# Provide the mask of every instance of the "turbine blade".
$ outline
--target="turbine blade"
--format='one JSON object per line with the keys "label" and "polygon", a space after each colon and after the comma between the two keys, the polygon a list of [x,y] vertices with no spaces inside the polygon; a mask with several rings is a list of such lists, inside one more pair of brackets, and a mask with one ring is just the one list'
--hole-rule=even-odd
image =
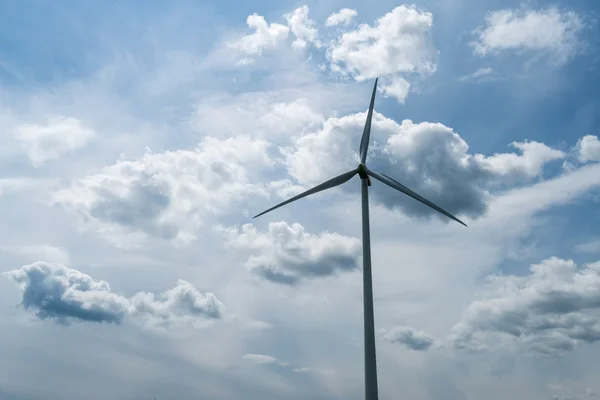
{"label": "turbine blade", "polygon": [[360,147],[360,159],[363,164],[366,162],[367,152],[369,144],[371,127],[376,91],[377,86],[378,78],[376,78],[373,90],[366,122],[361,140]]}
{"label": "turbine blade", "polygon": [[367,169],[367,174],[395,189],[411,197],[420,202],[441,213],[459,223],[465,226],[467,226],[466,224],[448,212],[411,190],[392,178],[384,174],[380,174],[373,171]]}
{"label": "turbine blade", "polygon": [[338,186],[346,182],[351,179],[354,175],[359,172],[356,170],[352,170],[329,180],[310,189],[283,202],[253,217],[256,218],[275,209],[292,202],[310,195]]}

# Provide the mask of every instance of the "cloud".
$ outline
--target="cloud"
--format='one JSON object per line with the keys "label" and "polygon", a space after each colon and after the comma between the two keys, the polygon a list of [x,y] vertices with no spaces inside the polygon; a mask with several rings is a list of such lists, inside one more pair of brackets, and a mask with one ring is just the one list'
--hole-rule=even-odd
{"label": "cloud", "polygon": [[393,9],[377,20],[374,26],[363,24],[354,30],[344,32],[341,36],[328,45],[327,56],[330,62],[330,68],[343,76],[350,76],[359,81],[382,77],[381,91],[387,96],[392,96],[401,102],[405,101],[410,85],[406,79],[407,75],[416,74],[427,75],[436,71],[437,53],[431,39],[431,29],[433,21],[432,13],[422,11],[412,6],[403,5]]}
{"label": "cloud", "polygon": [[247,361],[257,364],[261,365],[268,364],[276,364],[281,366],[285,366],[289,365],[289,363],[281,361],[274,357],[268,355],[258,354],[251,354],[251,353],[243,356],[242,358]]}
{"label": "cloud", "polygon": [[486,80],[493,79],[492,74],[493,76],[494,72],[493,68],[489,67],[482,67],[484,68],[480,68],[473,73],[468,75],[463,76],[457,79],[460,81],[468,81],[473,80],[479,82],[485,81]]}
{"label": "cloud", "polygon": [[282,93],[252,93],[211,98],[197,105],[191,123],[197,130],[215,137],[224,138],[240,135],[251,135],[256,139],[260,138],[275,143],[288,140],[309,130],[319,126],[324,122],[324,116],[315,109],[314,101],[304,97],[281,100]]}
{"label": "cloud", "polygon": [[357,11],[352,9],[346,8],[342,8],[337,12],[333,13],[326,18],[325,26],[330,27],[340,25],[347,25],[351,22],[353,18],[357,16]]}
{"label": "cloud", "polygon": [[314,373],[326,375],[330,375],[334,373],[334,371],[330,369],[326,368],[322,368],[293,366],[289,363],[278,359],[272,356],[261,354],[254,354],[250,353],[246,354],[242,357],[243,360],[259,365],[276,365],[287,368],[293,372],[298,373]]}
{"label": "cloud", "polygon": [[[410,87],[409,79],[415,76],[426,76],[436,72],[438,53],[433,44],[431,36],[432,14],[407,5],[398,6],[375,21],[375,25],[363,24],[352,30],[329,32],[325,40],[321,39],[315,22],[308,17],[309,6],[303,5],[288,13],[282,14],[287,26],[273,23],[269,25],[262,16],[255,14],[248,17],[248,25],[256,31],[229,42],[229,47],[234,48],[247,55],[261,56],[263,49],[275,49],[281,43],[286,41],[290,32],[296,37],[290,45],[294,48],[306,48],[310,43],[317,49],[324,49],[331,71],[343,78],[349,77],[359,81],[380,77],[379,91],[385,96],[391,96],[403,103],[407,97]],[[344,8],[330,15],[325,22],[325,26],[349,25],[353,17],[358,14],[355,10]],[[243,58],[237,64],[251,64],[255,61],[251,58]],[[327,66],[323,64],[319,67],[325,70]]]}
{"label": "cloud", "polygon": [[551,257],[538,264],[531,265],[529,275],[522,276],[506,275],[495,275],[488,278],[488,286],[479,299],[471,303],[467,308],[460,322],[454,326],[452,337],[457,348],[482,349],[498,344],[515,344],[528,351],[540,354],[558,354],[572,350],[582,344],[592,344],[600,340],[600,262],[586,264],[578,268],[574,261]]}
{"label": "cloud", "polygon": [[296,8],[293,12],[284,14],[285,19],[291,32],[295,35],[296,39],[292,43],[292,47],[297,48],[305,48],[309,42],[317,47],[322,46],[318,38],[319,33],[313,21],[308,18],[309,10],[308,6],[304,5],[303,6]]}
{"label": "cloud", "polygon": [[[429,122],[415,123],[406,119],[400,124],[375,112],[373,120],[373,142],[370,148],[369,165],[373,169],[391,176],[418,193],[452,212],[464,214],[475,217],[484,213],[490,195],[488,189],[528,181],[539,176],[548,162],[566,157],[563,152],[551,148],[542,143],[530,141],[511,143],[522,154],[510,153],[500,153],[489,156],[468,153],[469,146],[456,132],[442,124]],[[299,137],[292,146],[282,148],[289,174],[301,184],[306,186],[318,184],[332,177],[354,168],[358,163],[357,149],[359,140],[357,132],[361,132],[367,113],[358,113],[338,118],[330,118],[325,121],[321,130]],[[434,214],[430,209],[375,182],[374,199],[390,207],[397,207],[409,215],[423,216]]]}
{"label": "cloud", "polygon": [[101,173],[80,179],[69,187],[58,191],[54,196],[54,202],[63,205],[80,217],[83,226],[94,229],[112,244],[121,247],[138,246],[148,237],[185,244],[195,239],[197,230],[207,216],[227,213],[233,205],[238,203],[249,195],[266,195],[265,188],[251,179],[253,173],[272,162],[267,154],[268,142],[260,140],[254,140],[242,136],[222,140],[206,137],[197,148],[190,150],[178,150],[155,153],[149,152],[140,159],[133,161],[120,161],[103,169]]}
{"label": "cloud", "polygon": [[274,49],[282,42],[286,40],[289,34],[289,28],[284,25],[276,23],[268,24],[263,16],[255,13],[247,17],[247,23],[248,27],[254,29],[254,33],[243,35],[239,38],[228,43],[229,46],[249,55],[261,55],[264,50]]}
{"label": "cloud", "polygon": [[248,269],[262,278],[279,284],[294,285],[305,279],[330,276],[339,272],[358,270],[361,251],[361,244],[358,239],[327,232],[316,235],[307,233],[302,225],[297,223],[290,225],[283,221],[269,224],[267,233],[260,233],[252,224],[245,224],[240,228],[232,227],[226,228],[221,226],[217,228],[224,236],[226,247],[243,250],[251,253],[246,263]]}
{"label": "cloud", "polygon": [[28,156],[31,162],[35,167],[39,167],[50,161],[55,160],[69,153],[84,147],[94,138],[95,134],[93,131],[87,128],[77,119],[72,117],[55,116],[48,118],[45,125],[26,124],[18,125],[15,129],[15,138],[20,141]]}
{"label": "cloud", "polygon": [[473,32],[478,36],[477,41],[473,42],[475,54],[482,55],[508,50],[542,52],[552,55],[558,64],[563,63],[576,54],[580,45],[578,35],[583,26],[580,16],[574,12],[562,11],[555,7],[549,7],[545,9],[535,10],[522,8],[518,9],[507,9],[490,12],[485,19],[485,25],[478,28]]}
{"label": "cloud", "polygon": [[593,162],[600,161],[600,140],[597,136],[591,135],[584,136],[577,142],[576,147],[577,155],[580,162]]}
{"label": "cloud", "polygon": [[137,318],[151,323],[168,324],[185,318],[217,319],[221,318],[224,306],[212,293],[202,294],[187,281],[178,280],[177,286],[162,293],[157,298],[153,293],[141,292],[130,298],[112,292],[107,281],[95,280],[89,275],[61,264],[40,261],[3,273],[23,290],[22,306],[26,309],[36,310],[36,316],[41,319],[52,319],[63,324],[74,322],[102,322],[120,324],[126,317]]}
{"label": "cloud", "polygon": [[412,328],[404,326],[398,326],[384,333],[383,338],[387,341],[394,343],[401,344],[412,350],[419,351],[426,351],[431,347],[434,342],[434,340],[424,332],[416,330]]}

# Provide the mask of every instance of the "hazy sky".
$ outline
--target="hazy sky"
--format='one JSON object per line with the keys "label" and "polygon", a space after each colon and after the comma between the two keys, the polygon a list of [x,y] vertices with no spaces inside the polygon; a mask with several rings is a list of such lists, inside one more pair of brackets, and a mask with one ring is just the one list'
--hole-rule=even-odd
{"label": "hazy sky", "polygon": [[380,395],[382,399],[588,399],[600,395],[600,111],[599,91],[600,7],[597,1],[423,0],[414,5],[388,1],[224,1],[205,4],[195,1],[0,1],[0,399],[5,400],[119,399],[360,399],[364,397],[359,179],[253,220],[252,216],[296,193],[355,167],[373,79],[380,77],[368,163],[457,215],[469,228],[445,220],[376,181],[371,188],[371,226]]}

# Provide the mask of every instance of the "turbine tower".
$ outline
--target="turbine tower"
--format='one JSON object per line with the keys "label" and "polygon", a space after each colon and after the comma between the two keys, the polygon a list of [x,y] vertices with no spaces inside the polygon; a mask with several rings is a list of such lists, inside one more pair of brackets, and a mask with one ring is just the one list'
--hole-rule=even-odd
{"label": "turbine tower", "polygon": [[368,188],[371,184],[370,177],[375,179],[397,190],[430,207],[444,215],[465,226],[467,225],[440,207],[419,195],[387,175],[378,173],[367,168],[366,163],[378,77],[374,85],[367,117],[359,148],[360,162],[357,168],[340,175],[329,180],[283,202],[255,216],[255,218],[289,203],[305,197],[343,184],[358,174],[361,180],[362,188],[362,232],[363,254],[363,296],[364,318],[365,400],[378,400],[378,394],[374,319],[370,241],[368,194]]}

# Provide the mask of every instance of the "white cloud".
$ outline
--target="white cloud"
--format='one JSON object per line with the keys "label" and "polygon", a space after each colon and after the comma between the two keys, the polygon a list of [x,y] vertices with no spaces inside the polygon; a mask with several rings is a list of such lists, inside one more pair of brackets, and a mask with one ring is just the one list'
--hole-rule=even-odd
{"label": "white cloud", "polygon": [[142,319],[151,323],[169,324],[181,319],[217,319],[221,318],[224,305],[211,293],[202,294],[188,282],[179,279],[177,286],[162,293],[158,300],[153,293],[141,292],[130,298],[112,292],[107,281],[97,281],[88,275],[59,263],[49,263],[40,261],[32,264],[25,265],[18,269],[2,273],[18,285],[23,291],[22,305],[27,309],[33,309],[39,319],[52,319],[64,324],[72,322],[103,322],[121,324],[126,317]]}
{"label": "white cloud", "polygon": [[552,55],[557,63],[563,63],[573,56],[579,49],[579,40],[578,35],[583,26],[580,16],[574,12],[562,11],[555,7],[550,7],[545,9],[535,10],[522,8],[518,9],[507,9],[491,12],[486,16],[485,25],[475,30],[478,40],[473,43],[476,54],[480,55],[507,50],[545,52]]}
{"label": "white cloud", "polygon": [[470,349],[477,348],[481,349],[496,343],[516,343],[520,349],[543,354],[555,354],[572,350],[580,344],[600,342],[600,262],[586,264],[579,268],[573,261],[552,257],[530,267],[530,274],[525,276],[495,275],[488,278],[488,286],[479,299],[468,306],[461,320],[453,329],[453,338],[457,347]]}
{"label": "white cloud", "polygon": [[431,347],[434,342],[433,338],[432,338],[423,331],[418,331],[412,328],[404,326],[397,326],[389,331],[385,332],[383,336],[384,339],[392,343],[401,344],[412,350],[419,351],[426,351]]}
{"label": "white cloud", "polygon": [[325,22],[325,26],[330,27],[339,25],[344,24],[342,25],[347,25],[351,22],[353,18],[357,16],[357,10],[347,8],[343,8],[338,11],[329,15]]}
{"label": "white cloud", "polygon": [[433,17],[431,13],[425,12],[411,6],[402,5],[389,12],[377,20],[374,26],[366,24],[361,25],[355,30],[345,32],[330,44],[327,51],[331,69],[343,75],[348,75],[359,81],[382,77],[381,91],[402,101],[407,97],[409,85],[404,76],[412,74],[430,74],[436,71],[437,53],[431,39],[431,29],[433,22]]}
{"label": "white cloud", "polygon": [[359,268],[359,259],[361,251],[360,240],[333,233],[324,232],[317,235],[307,233],[301,224],[296,223],[289,225],[283,221],[269,224],[268,232],[260,234],[252,224],[245,224],[239,229],[234,227],[230,228],[221,227],[217,228],[224,236],[227,247],[243,250],[251,253],[245,265],[251,271],[261,277],[276,283],[291,285],[297,284],[304,279],[329,276],[344,271],[353,271]]}
{"label": "white cloud", "polygon": [[315,26],[314,21],[308,18],[309,10],[308,6],[304,5],[295,9],[293,12],[284,14],[284,16],[291,32],[295,35],[296,39],[292,43],[293,48],[305,48],[309,42],[317,47],[321,46],[318,36],[319,36],[318,30]]}
{"label": "white cloud", "polygon": [[289,363],[278,359],[274,357],[269,355],[248,353],[243,356],[242,359],[248,362],[259,365],[277,365],[282,367],[286,367],[293,372],[298,373],[314,373],[326,375],[330,375],[334,373],[332,370],[325,368],[305,367],[293,366]]}
{"label": "white cloud", "polygon": [[[401,125],[375,112],[373,120],[373,143],[370,149],[369,164],[372,169],[388,174],[413,190],[450,211],[475,216],[481,215],[486,209],[489,196],[488,190],[499,185],[510,185],[530,180],[541,175],[543,168],[548,162],[566,157],[564,153],[537,142],[511,143],[522,154],[502,153],[487,156],[480,154],[470,154],[468,145],[456,132],[440,123],[403,121]],[[356,167],[358,161],[357,150],[360,133],[367,113],[359,113],[338,118],[330,118],[326,120],[321,130],[298,138],[293,146],[282,149],[289,174],[301,184],[306,186],[318,184],[332,177]],[[399,207],[405,212],[415,215],[432,214],[429,209],[384,187],[374,190],[374,198],[389,206]]]}
{"label": "white cloud", "polygon": [[462,77],[458,78],[459,81],[465,81],[474,80],[480,82],[490,78],[490,76],[494,74],[494,69],[490,67],[482,67],[484,68],[480,68],[473,73]]}
{"label": "white cloud", "polygon": [[247,17],[247,23],[248,27],[254,29],[253,33],[245,35],[229,43],[229,46],[250,55],[261,55],[264,50],[274,49],[282,42],[286,40],[289,34],[289,28],[284,25],[276,23],[268,24],[263,16],[255,13]]}
{"label": "white cloud", "polygon": [[50,161],[55,160],[69,153],[84,147],[90,142],[95,135],[93,131],[85,127],[77,118],[59,116],[49,118],[45,125],[27,124],[23,124],[15,127],[15,136],[17,140],[21,142],[32,164],[37,168]]}
{"label": "white cloud", "polygon": [[591,135],[587,135],[579,139],[576,145],[576,149],[578,156],[579,161],[584,162],[591,162],[600,161],[600,140],[597,136]]}
{"label": "white cloud", "polygon": [[244,136],[222,140],[207,138],[194,150],[179,150],[156,153],[149,152],[137,161],[121,161],[103,169],[101,173],[80,179],[71,186],[56,193],[55,201],[73,211],[80,217],[84,227],[93,228],[112,244],[123,247],[140,245],[144,239],[151,237],[185,244],[194,239],[198,228],[208,216],[225,214],[248,195],[267,195],[265,187],[253,180],[252,176],[262,168],[272,163],[267,154],[268,143],[261,140],[254,140]]}
{"label": "white cloud", "polygon": [[260,365],[265,364],[277,364],[283,366],[289,365],[289,363],[280,361],[276,358],[268,355],[259,354],[255,354],[249,353],[250,354],[245,354],[242,358],[247,361]]}

